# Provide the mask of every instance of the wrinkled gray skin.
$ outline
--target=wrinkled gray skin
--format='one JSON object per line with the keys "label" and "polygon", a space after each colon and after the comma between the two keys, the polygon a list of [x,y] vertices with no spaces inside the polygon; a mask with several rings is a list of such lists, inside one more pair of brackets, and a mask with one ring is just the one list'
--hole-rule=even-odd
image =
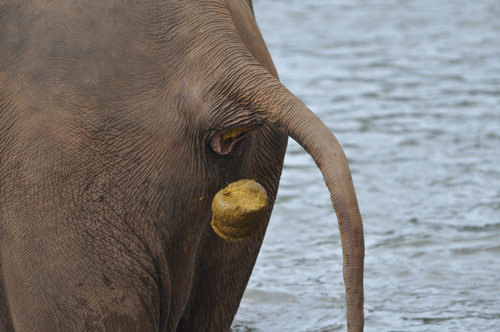
{"label": "wrinkled gray skin", "polygon": [[[343,246],[348,328],[352,332],[363,330],[363,237],[361,221],[348,166],[340,145],[317,117],[279,83],[276,72],[253,17],[251,2],[243,0],[89,1],[0,1],[0,331],[228,331],[257,257],[276,195],[288,135],[294,137],[312,156],[324,175],[339,222]],[[215,193],[232,181],[246,178],[254,179],[266,189],[269,199],[269,213],[253,240],[231,244],[217,237],[210,227],[211,202]],[[252,128],[250,133],[233,141],[221,141],[221,133],[238,127]]]}

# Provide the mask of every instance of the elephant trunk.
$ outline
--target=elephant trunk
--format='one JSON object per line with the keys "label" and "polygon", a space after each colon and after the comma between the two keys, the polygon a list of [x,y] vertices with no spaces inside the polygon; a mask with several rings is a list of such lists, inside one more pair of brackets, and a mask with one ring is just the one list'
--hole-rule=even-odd
{"label": "elephant trunk", "polygon": [[341,237],[343,253],[343,272],[346,294],[348,332],[363,331],[364,322],[363,301],[364,303],[363,286],[364,252],[364,242],[362,222],[349,167],[342,148],[333,134],[312,111],[277,80],[265,73],[265,79],[261,78],[260,83],[252,89],[252,103],[261,110],[264,119],[279,127],[302,146],[312,157],[322,173],[331,196],[332,204],[337,215]]}

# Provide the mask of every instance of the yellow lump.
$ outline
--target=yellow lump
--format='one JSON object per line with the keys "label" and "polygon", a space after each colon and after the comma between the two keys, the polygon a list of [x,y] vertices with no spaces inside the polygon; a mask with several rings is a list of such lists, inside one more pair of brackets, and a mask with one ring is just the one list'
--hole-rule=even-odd
{"label": "yellow lump", "polygon": [[238,180],[221,189],[214,197],[212,203],[212,218],[211,225],[214,230],[222,239],[234,242],[247,240],[255,234],[266,215],[267,209],[267,195],[263,187],[253,180]]}

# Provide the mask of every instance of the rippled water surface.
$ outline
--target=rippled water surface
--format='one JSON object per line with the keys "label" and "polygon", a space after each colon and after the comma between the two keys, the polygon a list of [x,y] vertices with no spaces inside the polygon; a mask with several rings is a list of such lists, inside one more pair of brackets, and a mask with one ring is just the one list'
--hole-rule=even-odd
{"label": "rippled water surface", "polygon": [[[343,145],[349,159],[364,221],[366,248],[365,299],[366,331],[500,331],[500,2],[496,0],[379,0],[253,0],[257,18],[283,82],[319,115]],[[277,203],[261,253],[233,326],[233,331],[325,331],[346,330],[341,248],[337,224],[322,177],[312,160],[295,142],[290,141]]]}

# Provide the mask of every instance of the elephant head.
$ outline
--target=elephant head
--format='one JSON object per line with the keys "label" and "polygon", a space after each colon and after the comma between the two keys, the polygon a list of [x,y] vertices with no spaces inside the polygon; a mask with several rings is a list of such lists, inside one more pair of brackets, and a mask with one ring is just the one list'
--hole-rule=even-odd
{"label": "elephant head", "polygon": [[[313,158],[324,177],[338,221],[342,242],[348,331],[363,330],[363,274],[364,246],[362,222],[346,157],[335,137],[314,113],[281,84],[254,18],[251,0],[214,0],[120,1],[7,1],[0,4],[0,168],[5,176],[0,177],[1,195],[0,253],[2,272],[0,283],[0,315],[10,315],[5,324],[34,331],[36,324],[58,330],[50,319],[59,316],[52,314],[62,307],[74,308],[73,323],[89,314],[88,302],[99,308],[93,319],[113,322],[112,326],[156,326],[156,330],[183,331],[227,329],[232,321],[261,246],[278,187],[288,135],[298,142]],[[218,238],[210,227],[213,196],[228,184],[244,179],[255,180],[261,188],[249,191],[265,193],[256,235],[247,241],[232,243]],[[132,320],[122,319],[111,300],[118,288],[126,301],[122,309]],[[154,314],[147,325],[140,325],[132,311],[141,306],[141,315]],[[130,295],[125,280],[135,280],[142,275],[138,294]],[[53,294],[71,292],[76,292],[79,305]],[[31,302],[15,297],[25,284]],[[2,297],[9,304],[10,312],[2,311]],[[42,320],[36,312],[47,302]],[[39,252],[38,260],[27,254],[35,249]],[[46,234],[50,241],[39,239],[38,234]],[[89,283],[100,290],[96,296]]]}

